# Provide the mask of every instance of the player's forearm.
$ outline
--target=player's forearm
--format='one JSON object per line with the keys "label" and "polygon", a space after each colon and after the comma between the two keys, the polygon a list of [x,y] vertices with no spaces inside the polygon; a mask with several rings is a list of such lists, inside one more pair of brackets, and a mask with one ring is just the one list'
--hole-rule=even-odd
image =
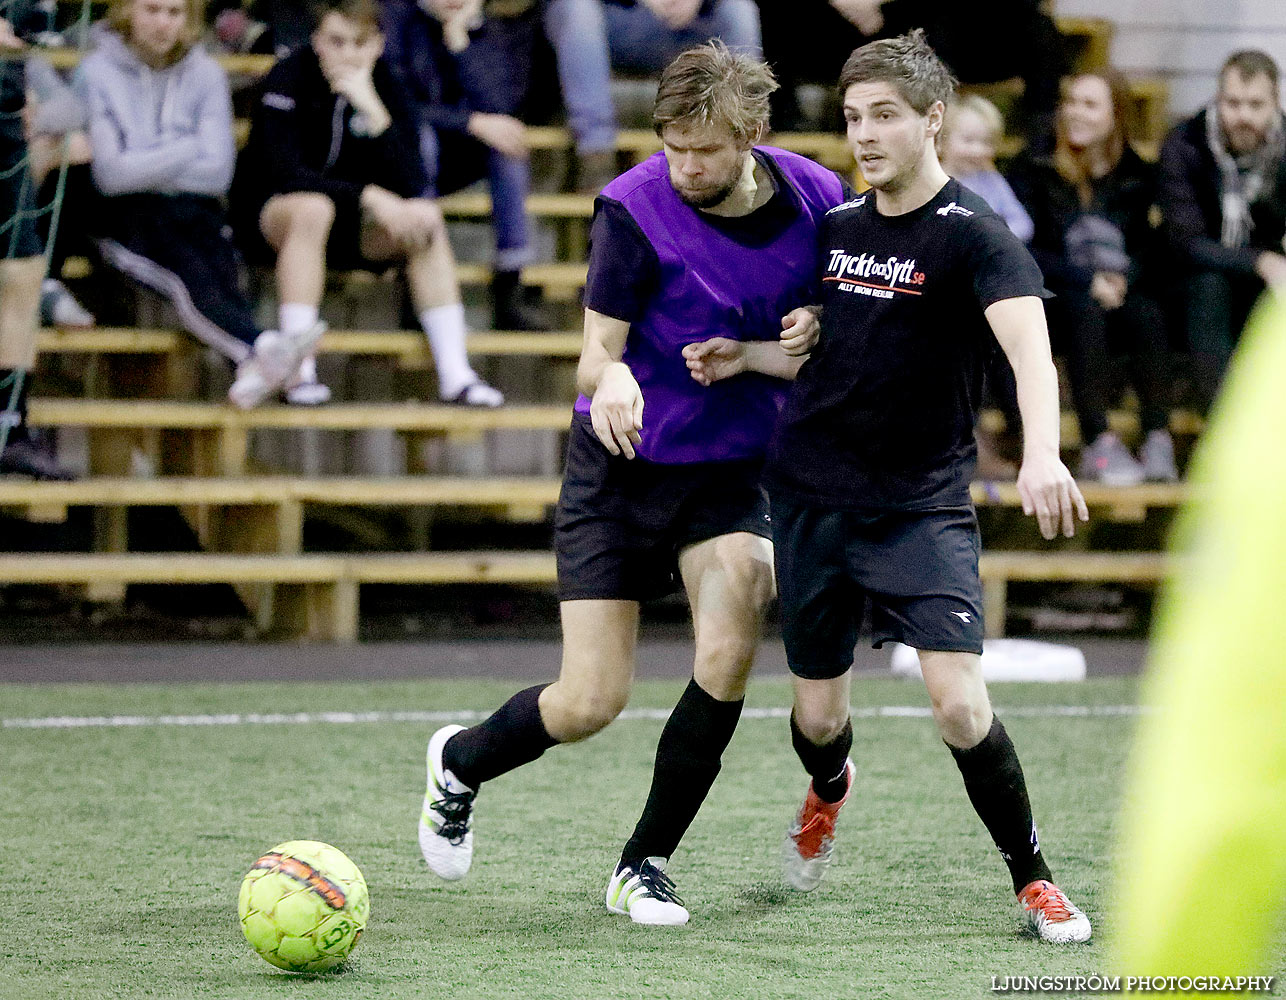
{"label": "player's forearm", "polygon": [[577,367],[577,389],[581,394],[592,398],[605,372],[613,365],[625,365],[621,360],[612,358],[602,349],[596,351],[584,350]]}
{"label": "player's forearm", "polygon": [[1057,458],[1059,454],[1060,418],[1058,386],[1056,369],[1049,358],[1019,358],[1013,360],[1018,406],[1023,424],[1023,442],[1024,458],[1045,454]]}
{"label": "player's forearm", "polygon": [[1052,359],[1043,303],[1033,295],[996,301],[986,309],[986,317],[1014,372],[1019,410],[1023,422],[1024,460],[1041,456],[1059,460],[1060,417],[1057,375]]}
{"label": "player's forearm", "polygon": [[808,355],[794,357],[785,354],[779,343],[767,341],[754,341],[745,343],[744,352],[746,370],[788,380],[794,379],[803,363]]}
{"label": "player's forearm", "polygon": [[585,312],[584,338],[577,370],[577,387],[579,392],[592,398],[605,372],[613,365],[621,364],[629,328],[629,323],[587,308]]}

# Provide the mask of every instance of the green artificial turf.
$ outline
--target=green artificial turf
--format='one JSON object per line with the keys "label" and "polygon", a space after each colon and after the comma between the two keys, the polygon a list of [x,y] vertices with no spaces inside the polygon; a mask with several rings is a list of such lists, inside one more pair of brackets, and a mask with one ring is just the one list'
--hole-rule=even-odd
{"label": "green artificial turf", "polygon": [[[710,798],[670,867],[693,915],[687,928],[641,928],[605,912],[602,895],[609,872],[646,796],[659,719],[623,719],[585,744],[562,748],[486,786],[477,803],[475,868],[463,883],[440,883],[425,869],[415,841],[429,723],[391,722],[0,729],[0,881],[6,896],[0,953],[0,997],[9,998],[460,998],[875,998],[991,996],[991,976],[1106,972],[1111,864],[1122,769],[1134,723],[1131,716],[1048,716],[1021,711],[1046,705],[1131,705],[1133,680],[1103,679],[1076,685],[996,685],[992,696],[1022,756],[1046,854],[1060,883],[1096,922],[1094,943],[1055,948],[1022,935],[1004,867],[967,802],[956,768],[927,717],[868,717],[855,720],[856,789],[842,817],[835,863],[821,887],[809,895],[787,892],[778,876],[780,840],[806,786],[783,718],[743,720]],[[373,913],[366,935],[339,974],[303,978],[276,971],[249,950],[236,920],[239,879],[263,851],[290,838],[332,842],[358,863],[369,883]],[[0,717],[491,709],[516,689],[512,681],[336,684],[0,686]],[[926,706],[920,684],[860,678],[854,685],[855,706]],[[787,707],[790,687],[782,678],[752,684],[750,708]],[[630,707],[672,706],[680,683],[640,683]]]}

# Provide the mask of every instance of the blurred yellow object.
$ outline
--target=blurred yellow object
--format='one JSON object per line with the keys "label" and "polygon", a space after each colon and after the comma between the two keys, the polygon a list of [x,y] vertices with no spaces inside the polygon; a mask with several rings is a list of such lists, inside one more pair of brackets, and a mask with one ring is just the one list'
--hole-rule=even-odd
{"label": "blurred yellow object", "polygon": [[1188,556],[1183,570],[1163,596],[1142,700],[1157,709],[1141,719],[1126,788],[1118,873],[1116,967],[1122,975],[1259,975],[1277,973],[1282,957],[1274,949],[1286,900],[1286,563],[1286,298],[1266,296],[1248,327],[1193,469],[1193,503],[1182,515],[1173,543]]}

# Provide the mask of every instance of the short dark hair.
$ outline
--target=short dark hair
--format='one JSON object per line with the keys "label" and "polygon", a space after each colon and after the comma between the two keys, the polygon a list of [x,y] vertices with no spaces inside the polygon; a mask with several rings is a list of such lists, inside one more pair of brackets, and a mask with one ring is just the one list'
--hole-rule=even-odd
{"label": "short dark hair", "polygon": [[840,98],[855,84],[875,81],[891,83],[918,114],[925,114],[935,102],[949,103],[954,93],[957,81],[927,41],[923,29],[916,29],[906,34],[865,44],[853,52],[843,66],[839,80]]}
{"label": "short dark hair", "polygon": [[747,54],[729,49],[722,41],[717,40],[682,52],[662,71],[653,112],[653,126],[658,136],[670,125],[688,126],[726,123],[738,141],[757,141],[767,125],[769,117],[769,97],[779,86],[768,64]]}
{"label": "short dark hair", "polygon": [[1271,56],[1260,50],[1249,49],[1235,52],[1224,62],[1219,74],[1219,84],[1221,89],[1229,72],[1235,69],[1242,80],[1249,80],[1259,75],[1267,76],[1274,89],[1278,88],[1280,75],[1278,65]]}
{"label": "short dark hair", "polygon": [[319,27],[322,21],[331,13],[336,13],[353,22],[374,31],[380,31],[379,10],[375,0],[312,0],[309,5],[312,16],[314,30]]}

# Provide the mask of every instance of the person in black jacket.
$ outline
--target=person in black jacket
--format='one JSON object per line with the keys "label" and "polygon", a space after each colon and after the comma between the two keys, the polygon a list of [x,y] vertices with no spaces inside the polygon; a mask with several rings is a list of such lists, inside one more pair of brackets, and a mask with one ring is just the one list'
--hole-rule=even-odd
{"label": "person in black jacket", "polygon": [[[1084,444],[1079,476],[1115,485],[1132,485],[1145,479],[1163,481],[1177,480],[1166,396],[1168,349],[1156,285],[1158,242],[1149,218],[1157,196],[1156,172],[1128,144],[1128,86],[1120,74],[1110,70],[1077,75],[1067,83],[1056,124],[1056,149],[1051,158],[1028,158],[1016,170],[1010,182],[1032,216],[1035,229],[1031,249],[1056,297],[1048,305],[1050,324],[1066,358],[1068,378]],[[1138,462],[1106,422],[1113,353],[1127,356],[1132,383],[1140,399],[1144,441]]]}
{"label": "person in black jacket", "polygon": [[1169,243],[1178,259],[1186,294],[1187,335],[1204,404],[1213,399],[1253,304],[1265,287],[1286,288],[1286,131],[1280,103],[1278,66],[1267,54],[1249,49],[1230,56],[1220,72],[1217,96],[1210,105],[1171,131],[1162,148],[1160,202]]}
{"label": "person in black jacket", "polygon": [[433,352],[443,401],[490,408],[501,404],[504,396],[473,373],[465,351],[466,328],[453,258],[439,207],[421,195],[428,183],[416,144],[413,120],[401,92],[381,56],[383,44],[373,0],[322,0],[311,44],[280,60],[267,77],[233,186],[232,199],[241,238],[251,258],[275,257],[282,336],[316,325],[327,268],[382,271],[394,263],[403,264],[414,305]]}
{"label": "person in black jacket", "polygon": [[548,320],[527,303],[519,272],[533,260],[530,223],[525,204],[531,181],[525,126],[518,116],[527,93],[538,22],[533,9],[507,18],[487,15],[480,0],[381,0],[380,13],[386,41],[384,58],[411,101],[421,154],[435,195],[447,195],[485,177],[489,180],[496,243],[495,272],[492,284],[494,326],[499,329],[548,330]]}

